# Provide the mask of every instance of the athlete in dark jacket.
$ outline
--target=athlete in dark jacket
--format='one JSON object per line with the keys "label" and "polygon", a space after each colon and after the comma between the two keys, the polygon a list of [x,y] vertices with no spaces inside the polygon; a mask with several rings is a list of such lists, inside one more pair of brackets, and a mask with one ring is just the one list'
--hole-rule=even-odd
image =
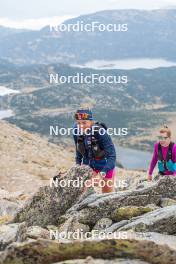
{"label": "athlete in dark jacket", "polygon": [[[75,115],[76,122],[74,125],[74,138],[76,149],[76,164],[82,164],[89,165],[93,170],[95,174],[99,174],[104,180],[106,184],[102,189],[103,192],[109,192],[114,191],[115,166],[116,160],[116,153],[114,145],[104,126],[100,124],[94,123],[92,113],[89,109],[82,110],[77,111]],[[113,184],[110,184],[110,180]]]}

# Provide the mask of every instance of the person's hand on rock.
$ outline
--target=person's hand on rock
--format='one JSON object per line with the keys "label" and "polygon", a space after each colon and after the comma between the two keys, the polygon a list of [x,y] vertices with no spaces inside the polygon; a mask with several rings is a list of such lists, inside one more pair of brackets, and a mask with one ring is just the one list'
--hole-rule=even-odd
{"label": "person's hand on rock", "polygon": [[152,181],[152,175],[148,175],[148,179],[147,177],[148,181]]}

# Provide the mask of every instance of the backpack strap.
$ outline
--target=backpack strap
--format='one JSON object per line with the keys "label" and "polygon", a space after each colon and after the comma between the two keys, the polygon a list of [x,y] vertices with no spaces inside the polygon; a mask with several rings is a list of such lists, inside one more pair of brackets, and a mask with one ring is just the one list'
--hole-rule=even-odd
{"label": "backpack strap", "polygon": [[172,160],[172,154],[173,148],[175,143],[173,142],[172,141],[169,145],[169,148],[167,154],[166,161]]}
{"label": "backpack strap", "polygon": [[95,126],[96,125],[98,126],[96,127],[103,128],[106,130],[108,129],[106,124],[102,122],[95,122]]}
{"label": "backpack strap", "polygon": [[159,142],[158,147],[158,160],[159,160],[163,162],[163,165],[166,172],[167,168],[166,159],[165,161],[163,156],[161,144]]}
{"label": "backpack strap", "polygon": [[162,148],[160,142],[158,145],[158,160],[162,161],[164,166],[164,169],[167,170],[168,170],[167,166],[167,162],[170,160],[172,160],[172,154],[173,148],[175,143],[171,142],[169,145],[169,146],[167,154],[166,159],[165,161],[162,153]]}
{"label": "backpack strap", "polygon": [[161,144],[159,142],[158,147],[158,160],[162,161],[165,159],[163,157]]}
{"label": "backpack strap", "polygon": [[102,159],[104,158],[106,153],[105,150],[104,150],[100,147],[99,140],[99,131],[101,128],[105,128],[103,129],[107,130],[107,128],[105,124],[103,123],[105,125],[102,125],[102,123],[96,122],[94,125],[94,130],[93,128],[94,133],[91,136],[92,150],[92,154],[95,159]]}
{"label": "backpack strap", "polygon": [[84,141],[84,136],[82,135],[78,135],[77,138],[77,142],[76,147],[77,151],[81,153],[81,154],[83,157],[86,151]]}

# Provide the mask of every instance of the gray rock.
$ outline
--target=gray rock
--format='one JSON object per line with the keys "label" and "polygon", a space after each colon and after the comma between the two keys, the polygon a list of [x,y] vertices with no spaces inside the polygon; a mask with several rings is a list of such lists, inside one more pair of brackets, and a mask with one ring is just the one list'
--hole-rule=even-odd
{"label": "gray rock", "polygon": [[46,229],[47,227],[47,230],[51,231],[50,230],[56,231],[57,229],[58,231],[58,226],[51,225],[47,225]]}
{"label": "gray rock", "polygon": [[162,198],[161,201],[160,205],[161,207],[165,207],[173,205],[176,205],[176,200],[168,198]]}
{"label": "gray rock", "polygon": [[74,235],[77,231],[78,235],[78,238],[79,236],[81,240],[81,235],[84,235],[85,233],[90,231],[90,229],[88,225],[86,225],[79,223],[76,217],[75,216],[71,217],[68,220],[67,219],[63,225],[62,223],[58,229],[58,232],[63,234],[66,240],[73,239],[74,239]]}
{"label": "gray rock", "polygon": [[22,263],[29,264],[33,263],[42,264],[47,264],[54,263],[71,259],[84,259],[89,256],[96,259],[113,260],[119,258],[124,258],[127,260],[137,260],[144,261],[148,262],[152,264],[175,264],[176,254],[176,250],[171,249],[165,245],[160,245],[152,241],[145,240],[129,239],[112,239],[108,240],[86,241],[70,243],[59,243],[56,241],[41,239],[35,241],[31,241],[20,243],[14,243],[9,246],[4,253],[2,257],[2,264]]}
{"label": "gray rock", "polygon": [[153,210],[152,208],[148,206],[144,207],[138,206],[139,207],[135,206],[127,206],[125,207],[121,207],[114,210],[111,215],[111,219],[116,222],[122,221],[123,220],[127,220],[132,218],[135,217],[142,215]]}
{"label": "gray rock", "polygon": [[110,218],[103,218],[99,220],[95,225],[93,229],[96,230],[102,230],[106,229],[111,226],[113,222],[112,221]]}
{"label": "gray rock", "polygon": [[27,232],[26,224],[24,223],[18,223],[20,224],[15,224],[1,225],[0,228],[0,251],[2,251],[10,244],[17,241],[20,242],[24,241],[26,238],[26,230]]}
{"label": "gray rock", "polygon": [[49,231],[45,229],[38,226],[32,226],[27,228],[26,236],[29,238],[35,239],[40,238],[49,239],[50,235],[49,237]]}
{"label": "gray rock", "polygon": [[129,236],[127,235],[128,238],[134,239],[134,238],[138,239],[149,240],[154,242],[160,245],[165,245],[169,246],[169,248],[176,250],[176,236],[163,234],[158,233],[154,232],[148,232],[144,233],[144,232],[137,233],[137,232],[132,235],[131,237],[131,231]]}
{"label": "gray rock", "polygon": [[140,206],[144,207],[150,204],[159,205],[162,198],[171,198],[175,196],[176,192],[176,177],[169,176],[159,180],[158,182],[154,182],[149,186],[147,188],[136,190],[120,192],[107,194],[91,195],[83,201],[77,204],[72,208],[67,211],[68,214],[72,214],[77,213],[78,221],[84,224],[87,224],[91,226],[95,225],[99,219],[109,217],[110,215],[115,209],[127,206]]}
{"label": "gray rock", "polygon": [[[66,211],[68,209],[79,200],[85,189],[84,184],[78,188],[79,187],[74,187],[72,183],[70,184],[71,181],[82,180],[84,182],[92,176],[92,170],[87,166],[74,166],[67,173],[64,178],[59,177],[58,182],[58,186],[51,186],[53,187],[47,186],[41,187],[37,193],[33,196],[15,216],[13,222],[21,222],[26,221],[28,226],[37,225],[44,227],[48,225],[57,225],[58,222],[61,215],[63,215]],[[63,188],[63,182],[67,185]]]}
{"label": "gray rock", "polygon": [[14,202],[9,201],[4,199],[1,199],[0,202],[0,216],[10,215],[13,216],[15,215],[19,207],[19,204]]}
{"label": "gray rock", "polygon": [[145,215],[137,217],[132,219],[132,222],[124,226],[117,231],[131,230],[129,229],[131,229],[137,232],[157,232],[167,234],[172,234],[170,235],[176,234],[176,205],[172,206],[170,206],[156,210],[152,212],[146,213]]}
{"label": "gray rock", "polygon": [[70,260],[62,262],[54,263],[57,264],[148,264],[150,263],[138,260],[124,259],[105,260],[101,259],[95,259],[91,257],[87,257],[87,258],[83,260],[79,259],[75,260]]}
{"label": "gray rock", "polygon": [[127,225],[129,222],[128,220],[123,220],[117,223],[114,223],[113,225],[109,227],[104,230],[105,233],[112,233],[119,229],[123,226]]}

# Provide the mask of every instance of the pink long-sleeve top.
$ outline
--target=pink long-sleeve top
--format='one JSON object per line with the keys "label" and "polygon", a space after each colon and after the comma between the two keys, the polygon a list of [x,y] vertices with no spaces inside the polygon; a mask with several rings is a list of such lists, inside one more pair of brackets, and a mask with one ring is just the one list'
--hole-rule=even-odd
{"label": "pink long-sleeve top", "polygon": [[[153,171],[158,161],[158,147],[159,143],[156,143],[154,146],[154,151],[152,159],[150,164],[149,175],[152,175],[153,173]],[[164,160],[166,160],[168,150],[169,146],[165,147],[161,146],[163,147],[161,147]],[[172,150],[172,158],[173,162],[176,162],[176,144],[174,144],[174,146]],[[175,175],[176,177],[176,172],[171,172],[167,170],[166,172],[165,170],[165,175]]]}

